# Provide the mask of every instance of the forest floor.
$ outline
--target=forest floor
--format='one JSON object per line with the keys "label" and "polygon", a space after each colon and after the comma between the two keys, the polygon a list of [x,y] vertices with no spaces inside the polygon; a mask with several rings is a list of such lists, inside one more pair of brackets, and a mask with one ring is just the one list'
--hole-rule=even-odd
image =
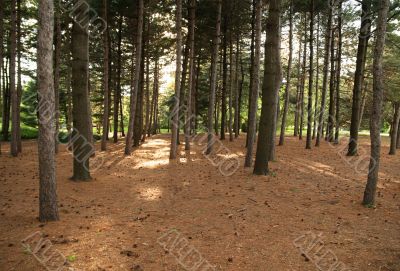
{"label": "forest floor", "polygon": [[[181,148],[180,160],[169,162],[169,135],[159,135],[150,139],[128,157],[123,156],[124,142],[109,145],[109,152],[96,154],[105,158],[104,163],[92,176],[92,182],[76,183],[69,180],[72,170],[72,157],[62,146],[57,158],[57,174],[60,222],[43,224],[38,221],[38,167],[36,141],[23,141],[23,155],[18,158],[10,158],[4,143],[0,162],[0,270],[46,270],[36,258],[43,260],[33,249],[24,248],[20,241],[37,232],[43,233],[44,239],[51,242],[53,250],[58,251],[68,259],[68,270],[114,270],[155,271],[190,270],[206,271],[205,262],[198,268],[189,266],[202,260],[215,266],[215,270],[294,271],[331,270],[400,271],[400,155],[388,156],[388,141],[384,139],[377,205],[375,209],[361,206],[367,171],[359,169],[368,164],[368,157],[361,156],[352,159],[345,157],[345,141],[337,147],[324,142],[320,149],[306,150],[305,143],[293,138],[287,138],[285,147],[277,147],[277,161],[270,164],[273,172],[270,176],[252,176],[252,170],[241,167],[231,176],[224,176],[201,152],[202,146],[195,145],[190,156]],[[232,143],[228,140],[223,143],[243,165],[245,136]],[[328,269],[336,260],[349,269]],[[362,139],[361,149],[369,152],[368,137]],[[43,264],[51,267],[51,260]],[[185,258],[184,252],[192,252]],[[308,246],[314,240],[315,246]],[[170,251],[165,251],[163,245]]]}

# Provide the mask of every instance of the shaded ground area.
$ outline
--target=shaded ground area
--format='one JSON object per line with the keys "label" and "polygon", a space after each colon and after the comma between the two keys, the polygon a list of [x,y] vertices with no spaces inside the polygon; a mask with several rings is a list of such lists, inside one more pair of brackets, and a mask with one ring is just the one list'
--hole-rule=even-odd
{"label": "shaded ground area", "polygon": [[[179,162],[169,162],[169,136],[159,135],[150,140],[128,157],[123,156],[123,141],[116,145],[110,144],[108,153],[98,153],[98,157],[105,156],[104,165],[92,175],[94,181],[86,183],[74,183],[68,179],[72,170],[72,156],[63,148],[58,157],[58,189],[61,221],[44,225],[38,222],[38,167],[36,141],[24,142],[24,152],[20,158],[12,158],[3,153],[0,159],[0,270],[45,270],[31,254],[23,248],[20,241],[36,231],[41,231],[69,261],[69,266],[81,270],[185,270],[176,258],[177,250],[166,253],[156,240],[166,232],[175,228],[180,234],[180,240],[185,240],[218,270],[271,270],[276,271],[317,270],[315,256],[327,252],[334,254],[349,270],[400,270],[400,156],[389,157],[386,141],[382,152],[383,160],[381,167],[378,204],[376,209],[363,208],[360,204],[366,179],[366,170],[362,170],[369,159],[361,156],[352,161],[344,156],[344,143],[335,148],[326,143],[319,149],[305,150],[305,143],[289,137],[286,146],[277,148],[277,161],[270,164],[274,173],[268,177],[254,177],[250,169],[241,168],[231,176],[225,176],[202,155],[200,146],[194,147],[190,156],[182,150]],[[307,231],[319,236],[323,249],[319,252],[312,248],[306,253],[298,247]],[[236,141],[223,143],[243,164],[245,135]],[[363,139],[362,148],[369,152],[368,140]]]}

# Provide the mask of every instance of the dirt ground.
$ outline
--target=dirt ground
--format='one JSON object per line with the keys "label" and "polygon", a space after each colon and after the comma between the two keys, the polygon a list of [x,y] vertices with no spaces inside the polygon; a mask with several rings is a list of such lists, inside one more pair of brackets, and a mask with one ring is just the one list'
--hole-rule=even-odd
{"label": "dirt ground", "polygon": [[[389,157],[386,139],[382,152],[378,202],[375,209],[361,206],[367,171],[362,167],[369,158],[361,156],[352,161],[344,156],[345,142],[335,147],[324,142],[320,149],[306,150],[305,143],[288,137],[286,146],[277,148],[277,161],[270,164],[273,172],[269,177],[252,176],[252,169],[243,169],[245,135],[234,142],[222,142],[242,164],[232,176],[224,176],[201,152],[203,146],[194,146],[191,156],[184,152],[182,145],[180,159],[176,162],[169,162],[169,135],[158,135],[149,140],[129,157],[123,157],[124,142],[109,145],[109,152],[96,154],[104,159],[104,164],[92,175],[92,182],[76,183],[69,180],[72,170],[72,156],[63,147],[57,157],[57,174],[60,218],[59,222],[43,224],[38,221],[38,163],[36,141],[23,142],[23,154],[18,158],[10,158],[4,143],[0,164],[0,270],[45,270],[33,253],[22,246],[21,240],[38,231],[61,253],[69,260],[67,270],[131,270],[140,271],[177,270],[206,271],[205,262],[215,266],[215,270],[243,270],[302,271],[323,270],[400,271],[400,154]],[[190,263],[182,256],[184,244],[204,260],[202,267],[189,267]],[[342,265],[333,270],[324,261],[329,257]],[[318,238],[314,247],[304,240],[310,236]],[[364,137],[361,148],[369,152],[368,140]],[[168,253],[161,244],[167,245]],[[177,243],[172,242],[178,234]]]}

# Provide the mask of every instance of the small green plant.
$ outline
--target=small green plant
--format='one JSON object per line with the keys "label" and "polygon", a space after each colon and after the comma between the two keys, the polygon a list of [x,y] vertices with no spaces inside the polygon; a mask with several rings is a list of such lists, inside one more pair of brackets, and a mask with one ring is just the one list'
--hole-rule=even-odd
{"label": "small green plant", "polygon": [[74,262],[77,258],[77,256],[75,255],[70,255],[66,256],[66,259],[70,262]]}

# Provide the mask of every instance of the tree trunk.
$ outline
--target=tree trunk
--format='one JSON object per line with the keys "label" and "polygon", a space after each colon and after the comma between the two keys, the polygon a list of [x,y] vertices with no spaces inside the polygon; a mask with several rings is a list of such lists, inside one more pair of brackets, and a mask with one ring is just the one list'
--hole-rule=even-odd
{"label": "tree trunk", "polygon": [[[144,99],[145,77],[145,62],[147,51],[148,50],[145,50],[146,45],[148,36],[147,37],[147,32],[145,32],[146,34],[143,39],[142,43],[142,49],[141,68],[140,77],[139,90],[137,98],[137,104],[135,117],[134,136],[133,135],[134,141],[133,145],[134,147],[138,147],[140,146],[141,138],[143,131],[143,103]],[[146,20],[146,16],[145,14],[144,20]]]}
{"label": "tree trunk", "polygon": [[335,114],[335,87],[336,79],[335,74],[336,76],[335,63],[335,29],[332,30],[331,49],[331,60],[330,64],[331,64],[330,72],[330,76],[329,95],[330,96],[329,103],[329,114],[327,124],[327,139],[329,142],[333,142],[334,140]]}
{"label": "tree trunk", "polygon": [[341,80],[342,48],[342,1],[339,2],[338,15],[338,49],[337,53],[336,82],[336,114],[335,129],[336,127],[335,134],[335,144],[339,144],[340,128],[340,94],[341,88],[340,84]]}
{"label": "tree trunk", "polygon": [[192,96],[194,92],[193,88],[195,79],[195,24],[196,4],[196,0],[190,0],[189,13],[189,32],[188,36],[189,42],[188,41],[190,53],[189,60],[189,83],[187,97],[187,108],[185,126],[185,150],[190,151],[190,135],[192,120]]}
{"label": "tree trunk", "polygon": [[304,102],[305,92],[305,88],[307,59],[307,41],[308,37],[307,32],[307,15],[305,12],[304,16],[305,20],[304,21],[304,42],[303,55],[302,72],[302,76],[300,90],[300,122],[299,135],[299,139],[301,140],[303,139],[304,119],[304,107],[305,103]]}
{"label": "tree trunk", "polygon": [[55,99],[53,90],[54,86],[53,69],[53,45],[54,23],[54,8],[52,0],[39,0],[39,17],[37,59],[37,66],[39,101],[39,130],[38,145],[39,167],[39,220],[43,222],[59,220],[57,197],[55,151],[55,128],[54,124],[55,108]]}
{"label": "tree trunk", "polygon": [[[226,104],[227,94],[228,72],[227,53],[228,39],[227,35],[228,29],[228,23],[229,25],[228,16],[229,16],[227,11],[224,12],[223,35],[223,39],[222,52],[223,56],[222,63],[222,84],[221,107],[221,117],[220,136],[220,140],[225,140],[226,124],[227,102]],[[223,2],[227,3],[227,1]]]}
{"label": "tree trunk", "polygon": [[328,82],[328,78],[330,55],[331,42],[333,33],[331,27],[332,29],[332,18],[333,10],[330,6],[327,21],[325,37],[324,60],[322,91],[321,102],[321,106],[319,112],[318,121],[318,125],[316,141],[316,147],[320,147],[321,137],[323,137],[324,123],[324,119],[326,103],[326,99]]}
{"label": "tree trunk", "polygon": [[149,129],[150,121],[150,58],[148,55],[146,58],[146,116],[145,129],[143,130],[142,141],[143,142],[145,142],[148,129]]}
{"label": "tree trunk", "polygon": [[358,152],[358,138],[360,118],[360,107],[362,91],[365,69],[368,46],[371,30],[371,12],[372,0],[362,0],[362,8],[361,23],[358,46],[356,68],[354,81],[353,94],[352,115],[351,119],[350,134],[349,147],[347,155],[350,156],[356,156]]}
{"label": "tree trunk", "polygon": [[114,92],[114,108],[113,117],[114,121],[113,122],[114,126],[113,133],[113,137],[114,143],[118,143],[118,137],[119,115],[118,113],[120,104],[121,88],[121,83],[122,61],[122,26],[123,18],[121,15],[118,20],[118,30],[117,59],[117,85]]}
{"label": "tree trunk", "polygon": [[262,107],[256,157],[254,169],[254,175],[267,175],[269,171],[268,165],[269,155],[275,135],[275,131],[273,131],[274,123],[276,121],[277,97],[281,83],[281,71],[280,52],[281,34],[280,32],[281,0],[271,0],[269,6],[269,14],[266,26],[267,35],[265,45],[265,64],[263,88],[262,103]]}
{"label": "tree trunk", "polygon": [[54,49],[55,47],[54,56],[55,59],[54,64],[54,82],[55,104],[55,153],[57,154],[59,150],[59,138],[58,140],[59,135],[60,117],[60,105],[59,107],[60,99],[60,79],[61,57],[62,36],[61,29],[61,11],[59,6],[56,6],[55,13],[55,44]]}
{"label": "tree trunk", "polygon": [[254,52],[253,67],[251,70],[253,71],[252,80],[251,99],[249,120],[247,130],[248,128],[248,141],[246,157],[245,162],[245,167],[251,167],[253,159],[253,148],[256,138],[257,119],[258,103],[259,94],[260,76],[260,68],[261,48],[262,16],[262,0],[256,0],[255,5],[256,14],[255,25],[255,39]]}
{"label": "tree trunk", "polygon": [[286,128],[287,114],[288,116],[289,106],[290,93],[291,83],[292,59],[293,59],[293,0],[291,0],[290,4],[289,23],[289,56],[287,72],[287,80],[284,97],[284,108],[281,125],[281,130],[280,135],[279,146],[284,146]]}
{"label": "tree trunk", "polygon": [[72,29],[72,87],[73,109],[73,125],[74,127],[72,136],[74,157],[73,168],[73,175],[72,179],[76,181],[83,181],[90,180],[91,178],[89,170],[89,158],[93,153],[93,147],[91,143],[89,127],[90,125],[88,120],[90,116],[89,107],[89,82],[88,78],[89,48],[89,40],[88,33],[78,24],[74,22]]}
{"label": "tree trunk", "polygon": [[11,0],[11,18],[10,22],[11,26],[10,33],[10,63],[9,67],[10,85],[11,103],[12,113],[11,115],[12,119],[12,134],[10,147],[10,151],[11,155],[15,157],[18,156],[18,113],[19,115],[18,106],[18,96],[15,79],[16,73],[16,33],[17,29],[16,24],[16,0]]}
{"label": "tree trunk", "polygon": [[235,76],[234,80],[235,92],[235,101],[234,106],[235,108],[234,125],[235,138],[239,138],[240,120],[240,103],[239,82],[239,65],[240,45],[240,38],[238,33],[236,43],[235,68]]}
{"label": "tree trunk", "polygon": [[[109,40],[109,34],[108,23],[107,23],[106,28],[104,32],[103,39],[104,58],[103,65],[103,75],[104,99],[103,120],[102,124],[103,128],[103,132],[101,146],[102,151],[107,151],[107,136],[109,132],[108,126],[109,114],[109,70],[109,43],[108,38]],[[106,22],[108,22],[108,0],[103,0],[103,7],[104,11],[103,18]],[[118,107],[116,107],[116,111],[118,115]],[[118,96],[115,98],[118,99]]]}
{"label": "tree trunk", "polygon": [[315,92],[316,90],[315,98],[314,111],[314,115],[313,132],[312,139],[315,139],[317,131],[317,122],[318,110],[319,90],[319,55],[320,39],[319,41],[320,34],[319,36],[320,30],[320,15],[318,12],[317,19],[317,38],[316,58],[316,83]]}
{"label": "tree trunk", "polygon": [[314,55],[314,50],[313,46],[314,40],[314,0],[311,0],[310,15],[310,41],[309,39],[310,53],[309,81],[308,96],[308,105],[307,112],[308,110],[307,125],[307,130],[306,149],[311,149],[312,141],[312,106],[313,90],[314,68],[314,58],[313,53]]}
{"label": "tree trunk", "polygon": [[173,117],[171,129],[172,131],[171,139],[170,158],[172,160],[176,159],[178,150],[177,147],[179,123],[180,94],[181,90],[181,80],[182,58],[182,0],[176,0],[177,7],[176,14],[176,43],[177,41],[176,50],[176,63],[175,86],[175,103],[173,109]]}
{"label": "tree trunk", "polygon": [[222,0],[217,0],[217,11],[216,30],[215,35],[213,41],[213,47],[211,67],[211,76],[209,100],[208,113],[208,140],[206,154],[210,154],[212,152],[214,143],[213,124],[213,119],[215,104],[215,98],[217,79],[218,61],[218,57],[220,41],[221,20],[222,6]]}
{"label": "tree trunk", "polygon": [[378,178],[380,163],[381,139],[380,131],[381,129],[381,120],[383,104],[383,94],[384,90],[383,73],[383,67],[382,63],[386,37],[387,21],[390,2],[389,0],[381,0],[378,7],[379,9],[377,23],[376,38],[374,51],[373,70],[373,98],[372,111],[370,123],[371,145],[371,155],[368,178],[363,200],[363,204],[369,206],[375,204],[375,200]]}
{"label": "tree trunk", "polygon": [[[22,152],[21,129],[21,118],[20,113],[21,109],[22,87],[22,78],[21,63],[22,47],[22,43],[21,39],[22,35],[21,30],[21,0],[17,0],[17,62],[18,66],[17,71],[17,113],[18,111],[17,118],[17,147],[18,153]],[[58,136],[58,130],[56,130],[56,136]],[[56,113],[57,115],[58,110],[57,106],[56,109]],[[58,142],[57,138],[56,140],[56,144]]]}
{"label": "tree trunk", "polygon": [[390,149],[389,155],[395,155],[396,153],[397,145],[397,141],[399,134],[398,130],[399,126],[400,118],[400,104],[399,102],[395,102],[397,103],[394,103],[394,114],[392,124],[391,138]]}
{"label": "tree trunk", "polygon": [[130,114],[128,132],[126,138],[125,154],[130,156],[132,149],[132,145],[135,121],[135,117],[137,104],[137,100],[138,94],[141,71],[142,46],[143,28],[144,7],[143,0],[139,0],[138,17],[137,32],[136,39],[135,44],[136,42],[135,68],[135,72],[133,77],[133,83],[131,87],[130,108]]}
{"label": "tree trunk", "polygon": [[300,112],[301,106],[300,108],[301,80],[301,66],[302,52],[301,39],[301,35],[299,35],[299,39],[298,41],[299,47],[298,54],[297,73],[297,82],[296,101],[295,117],[294,124],[294,132],[293,136],[296,137],[299,135],[299,126],[300,116]]}
{"label": "tree trunk", "polygon": [[[0,0],[0,100],[1,102],[1,97],[4,92],[2,91],[4,91],[2,81],[3,83],[3,45],[2,47],[3,41],[3,34],[4,36],[3,27],[4,8],[4,4],[3,0]],[[6,105],[5,100],[6,102],[5,95],[3,95],[2,103],[3,113],[3,120],[2,124],[4,125],[4,109]],[[0,154],[2,153],[1,146],[1,139],[0,142]],[[3,132],[4,130],[4,126],[2,126],[3,128]]]}

